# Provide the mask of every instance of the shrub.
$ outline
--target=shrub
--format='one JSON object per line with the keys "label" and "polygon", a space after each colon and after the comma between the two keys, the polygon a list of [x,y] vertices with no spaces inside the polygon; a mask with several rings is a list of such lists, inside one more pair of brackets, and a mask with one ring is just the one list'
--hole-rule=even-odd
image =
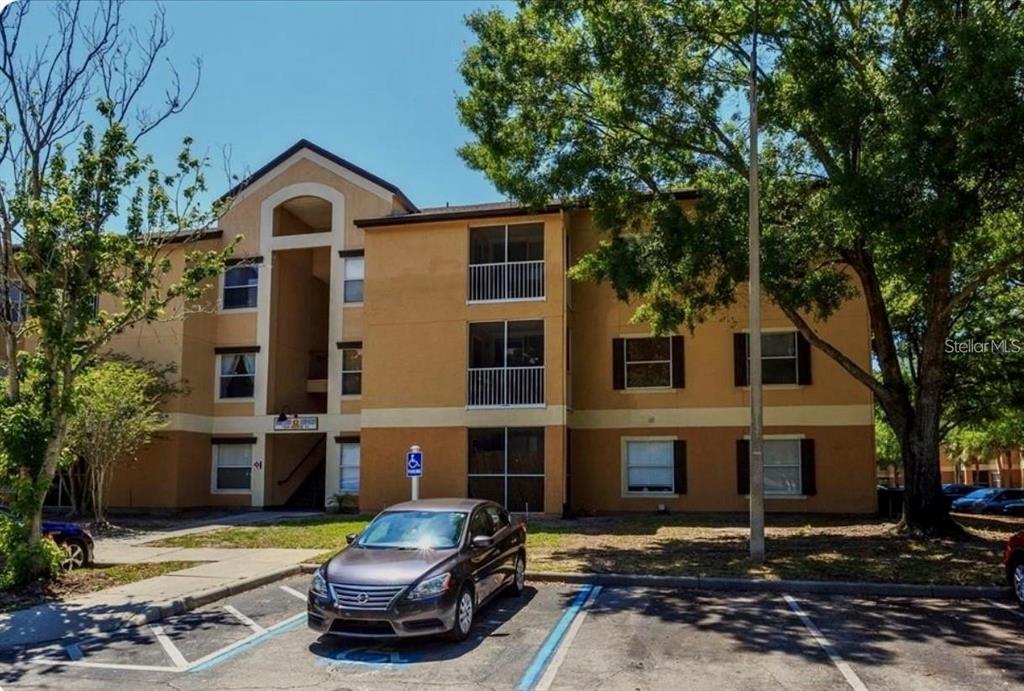
{"label": "shrub", "polygon": [[9,516],[0,515],[0,588],[7,588],[25,583],[32,579],[32,574],[38,574],[39,570],[34,568],[34,564],[43,564],[43,569],[49,578],[55,578],[60,572],[60,564],[64,557],[64,551],[51,538],[46,537],[33,547],[28,544],[28,526]]}

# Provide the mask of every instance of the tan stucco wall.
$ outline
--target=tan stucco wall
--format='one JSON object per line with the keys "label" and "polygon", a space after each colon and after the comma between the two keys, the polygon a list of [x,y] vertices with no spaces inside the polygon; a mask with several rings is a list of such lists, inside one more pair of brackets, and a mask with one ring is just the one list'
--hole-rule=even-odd
{"label": "tan stucco wall", "polygon": [[[572,430],[572,484],[571,497],[573,508],[580,511],[651,511],[661,504],[678,511],[746,511],[749,507],[746,498],[737,494],[736,459],[736,440],[750,433],[747,427],[718,427],[714,428],[665,428]],[[876,473],[872,428],[844,427],[768,427],[765,434],[790,435],[801,434],[815,441],[817,494],[800,499],[767,499],[767,511],[792,512],[868,513],[876,509]],[[641,437],[646,436],[667,436],[685,440],[687,445],[687,493],[676,498],[652,497],[648,498],[622,497],[622,437]]]}

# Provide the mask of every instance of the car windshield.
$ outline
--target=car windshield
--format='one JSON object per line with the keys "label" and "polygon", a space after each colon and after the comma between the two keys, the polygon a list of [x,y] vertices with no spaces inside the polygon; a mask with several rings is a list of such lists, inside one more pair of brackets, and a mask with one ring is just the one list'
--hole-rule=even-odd
{"label": "car windshield", "polygon": [[981,499],[986,498],[994,494],[997,490],[990,488],[986,488],[982,489],[979,489],[972,492],[965,496],[965,499]]}
{"label": "car windshield", "polygon": [[451,549],[457,546],[468,514],[462,512],[422,511],[395,511],[383,513],[373,520],[359,538],[358,545],[362,547],[375,548],[420,549]]}

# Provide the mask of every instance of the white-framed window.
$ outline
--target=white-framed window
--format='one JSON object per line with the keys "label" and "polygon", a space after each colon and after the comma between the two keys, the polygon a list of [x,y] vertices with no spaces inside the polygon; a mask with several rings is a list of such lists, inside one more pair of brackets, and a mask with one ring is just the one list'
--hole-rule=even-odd
{"label": "white-framed window", "polygon": [[342,396],[357,396],[361,394],[362,363],[362,352],[361,348],[342,348]]}
{"label": "white-framed window", "polygon": [[257,307],[258,299],[258,289],[259,267],[253,264],[241,264],[227,267],[222,275],[222,289],[221,310],[253,309]]}
{"label": "white-framed window", "polygon": [[802,484],[801,439],[797,438],[790,439],[764,439],[764,487],[766,496],[798,496],[803,493]]}
{"label": "white-framed window", "polygon": [[218,380],[217,385],[217,398],[223,400],[239,400],[252,399],[254,394],[256,353],[252,352],[245,352],[241,353],[227,353],[217,355]]}
{"label": "white-framed window", "polygon": [[211,491],[215,493],[251,493],[251,488],[253,453],[254,445],[248,441],[241,443],[217,443],[213,445],[212,460]]}
{"label": "white-framed window", "polygon": [[[797,340],[797,332],[792,331],[762,333],[762,376],[764,384],[797,384],[799,380]],[[748,346],[747,358],[749,371],[749,334],[747,334]]]}
{"label": "white-framed window", "polygon": [[672,368],[671,341],[669,337],[645,337],[641,338],[623,338],[625,389],[668,388],[672,387]]}
{"label": "white-framed window", "polygon": [[669,495],[676,494],[674,462],[674,438],[662,437],[652,438],[624,438],[623,443],[623,489],[627,495]]}
{"label": "white-framed window", "polygon": [[492,500],[515,512],[543,512],[545,478],[544,471],[545,431],[543,427],[522,428],[469,428],[468,436],[467,497]]}
{"label": "white-framed window", "polygon": [[344,303],[351,304],[363,303],[364,275],[364,257],[349,257],[344,259],[344,268],[343,295]]}
{"label": "white-framed window", "polygon": [[360,470],[361,450],[359,440],[353,439],[351,440],[343,440],[340,446],[340,458],[339,493],[358,495],[360,484]]}

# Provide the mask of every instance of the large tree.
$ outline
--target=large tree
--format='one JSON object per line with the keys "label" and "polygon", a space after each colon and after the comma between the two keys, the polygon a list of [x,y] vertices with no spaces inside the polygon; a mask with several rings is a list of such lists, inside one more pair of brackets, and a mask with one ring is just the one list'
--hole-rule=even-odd
{"label": "large tree", "polygon": [[[13,508],[25,518],[29,548],[40,544],[42,503],[63,453],[76,380],[95,363],[116,335],[140,323],[173,317],[198,298],[204,285],[223,265],[223,252],[189,252],[183,266],[173,266],[171,239],[209,222],[214,214],[200,205],[205,187],[205,161],[193,154],[187,138],[173,170],[164,173],[139,148],[139,139],[186,106],[196,87],[184,88],[172,65],[159,107],[145,106],[170,36],[159,9],[145,30],[123,24],[120,1],[110,0],[98,4],[73,2],[40,6],[52,16],[39,22],[49,39],[32,43],[24,29],[30,11],[27,1],[8,6],[0,16],[0,103],[3,107],[0,154],[0,321],[6,345],[7,392],[3,400],[0,452]],[[31,394],[21,391],[23,355],[19,354],[26,336],[32,337],[34,378]],[[41,557],[21,577],[46,571]]]}
{"label": "large tree", "polygon": [[[903,527],[916,534],[955,532],[942,499],[937,464],[948,381],[946,338],[964,329],[963,318],[977,300],[993,302],[1021,277],[1024,254],[1024,9],[1010,0],[767,0],[760,2],[762,60],[757,72],[761,127],[762,274],[766,292],[811,343],[872,391],[899,440],[907,484]],[[574,269],[575,277],[610,280],[620,297],[639,300],[638,318],[659,331],[698,324],[734,301],[746,276],[747,167],[746,96],[753,3],[709,0],[543,0],[520,4],[516,13],[476,12],[467,20],[478,41],[466,51],[461,70],[469,90],[458,102],[461,119],[476,138],[460,150],[468,164],[485,172],[500,190],[528,204],[586,199],[607,239]],[[867,302],[876,372],[821,336],[815,325],[859,292]],[[695,214],[686,214],[671,194],[683,186],[698,192]]]}

